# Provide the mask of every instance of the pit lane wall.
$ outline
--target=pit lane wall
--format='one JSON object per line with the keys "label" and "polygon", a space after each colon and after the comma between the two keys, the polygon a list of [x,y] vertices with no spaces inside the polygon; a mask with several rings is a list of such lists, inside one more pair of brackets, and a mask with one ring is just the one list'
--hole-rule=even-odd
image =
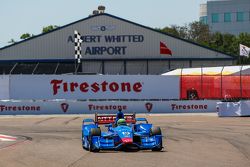
{"label": "pit lane wall", "polygon": [[99,113],[116,113],[120,107],[126,113],[183,113],[206,112],[216,112],[216,100],[194,100],[190,101],[186,100],[179,101],[180,91],[179,85],[180,81],[179,76],[140,75],[69,75],[12,75],[8,76],[3,76],[0,79],[0,93],[2,93],[0,97],[0,115],[8,115],[61,114],[89,114],[98,112]]}
{"label": "pit lane wall", "polygon": [[216,112],[216,103],[219,101],[213,100],[205,100],[183,101],[176,100],[164,101],[76,101],[68,100],[46,101],[22,101],[13,100],[9,101],[0,101],[0,115],[28,115],[51,114],[85,114],[102,113],[109,114],[116,113],[120,107],[124,113],[185,113],[203,113]]}

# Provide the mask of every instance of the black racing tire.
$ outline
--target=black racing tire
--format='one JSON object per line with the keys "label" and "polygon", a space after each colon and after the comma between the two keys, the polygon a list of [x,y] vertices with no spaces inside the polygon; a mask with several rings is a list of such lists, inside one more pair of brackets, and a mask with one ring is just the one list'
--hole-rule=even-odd
{"label": "black racing tire", "polygon": [[101,149],[97,149],[93,146],[92,141],[92,137],[95,136],[101,136],[101,132],[100,128],[93,128],[90,130],[89,139],[89,151],[92,152],[99,152],[100,150]]}
{"label": "black racing tire", "polygon": [[101,129],[99,128],[92,128],[90,131],[90,136],[101,136]]}
{"label": "black racing tire", "polygon": [[161,141],[160,145],[152,149],[152,151],[161,151],[163,149],[162,144],[162,143]]}
{"label": "black racing tire", "polygon": [[152,127],[150,130],[150,136],[161,135],[162,135],[160,127]]}
{"label": "black racing tire", "polygon": [[93,137],[89,136],[89,149],[87,149],[91,152],[99,152],[100,150],[101,149],[97,149],[93,146],[92,142],[92,138]]}
{"label": "black racing tire", "polygon": [[[150,135],[153,136],[158,135],[162,135],[162,133],[160,127],[152,127],[150,130]],[[161,151],[163,147],[162,146],[162,140],[161,143],[156,147],[151,150],[153,151]]]}
{"label": "black racing tire", "polygon": [[82,148],[85,150],[89,150],[89,148],[84,146],[87,141],[84,139],[84,135],[82,131]]}
{"label": "black racing tire", "polygon": [[81,136],[82,145],[83,149],[85,149],[84,146],[85,141],[84,140],[84,135],[82,130],[82,138]]}

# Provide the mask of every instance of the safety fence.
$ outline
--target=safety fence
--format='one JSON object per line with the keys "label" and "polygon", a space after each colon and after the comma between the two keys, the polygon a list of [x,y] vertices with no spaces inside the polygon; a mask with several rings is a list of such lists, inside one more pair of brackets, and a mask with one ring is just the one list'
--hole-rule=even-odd
{"label": "safety fence", "polygon": [[[250,73],[249,66],[235,66],[231,67],[223,67],[211,68],[209,73],[209,68],[205,68],[193,69],[193,72],[190,71],[189,72],[181,71],[180,78],[180,99],[232,99],[230,100],[237,99],[250,99]],[[213,71],[214,68],[217,71]],[[196,75],[194,72],[196,70]]]}

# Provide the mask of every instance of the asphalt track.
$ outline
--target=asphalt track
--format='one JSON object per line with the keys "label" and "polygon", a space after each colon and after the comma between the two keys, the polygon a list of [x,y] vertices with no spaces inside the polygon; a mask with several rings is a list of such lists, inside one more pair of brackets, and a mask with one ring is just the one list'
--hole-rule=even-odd
{"label": "asphalt track", "polygon": [[156,125],[161,127],[164,137],[164,150],[160,152],[145,151],[127,152],[103,151],[99,153],[91,153],[81,148],[81,122],[83,118],[88,116],[80,115],[63,116],[13,117],[0,117],[0,134],[10,135],[19,137],[16,142],[0,142],[0,167],[88,167],[95,167],[99,166],[104,167],[123,167],[127,166],[140,167],[221,167],[250,167],[250,118],[219,118],[213,115],[145,115],[149,121]]}

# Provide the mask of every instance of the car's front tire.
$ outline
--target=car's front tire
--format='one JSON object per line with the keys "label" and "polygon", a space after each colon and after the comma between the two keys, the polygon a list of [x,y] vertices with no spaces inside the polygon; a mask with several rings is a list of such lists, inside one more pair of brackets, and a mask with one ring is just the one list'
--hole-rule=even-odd
{"label": "car's front tire", "polygon": [[153,151],[161,151],[163,149],[162,144],[162,140],[159,145],[156,147],[151,150]]}
{"label": "car's front tire", "polygon": [[89,139],[89,151],[92,152],[98,152],[101,150],[97,148],[96,148],[93,143],[92,141],[92,137],[95,136],[101,136],[101,132],[100,128],[93,128],[90,130]]}
{"label": "car's front tire", "polygon": [[[152,127],[150,130],[150,136],[161,135],[162,135],[162,133],[160,127]],[[163,149],[162,144],[162,139],[158,146],[153,148],[152,151],[161,151]]]}

